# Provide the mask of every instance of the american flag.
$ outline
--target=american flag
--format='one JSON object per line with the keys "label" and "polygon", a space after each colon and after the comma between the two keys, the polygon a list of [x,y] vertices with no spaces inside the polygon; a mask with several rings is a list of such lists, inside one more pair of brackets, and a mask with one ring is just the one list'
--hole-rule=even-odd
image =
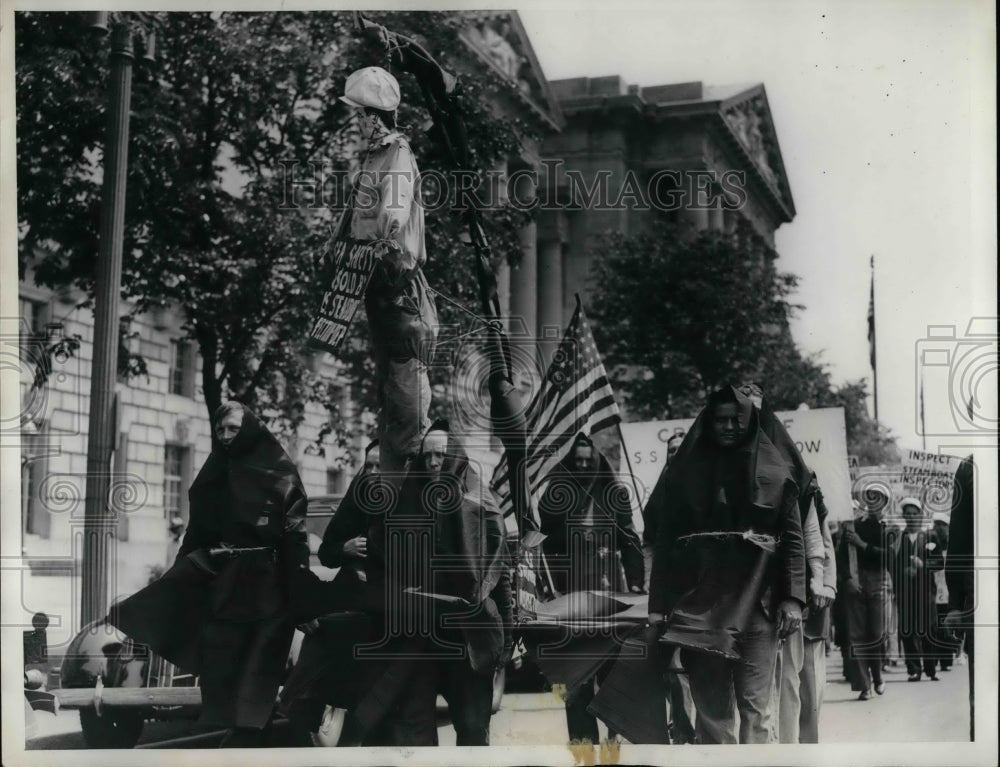
{"label": "american flag", "polygon": [[[619,410],[578,295],[576,310],[537,394],[527,410],[527,450],[526,473],[531,495],[532,514],[537,527],[539,521],[534,510],[540,497],[539,491],[542,483],[568,453],[578,432],[590,434],[621,422]],[[513,511],[508,481],[508,466],[505,455],[495,469],[492,485],[500,500],[501,509],[506,517]]]}

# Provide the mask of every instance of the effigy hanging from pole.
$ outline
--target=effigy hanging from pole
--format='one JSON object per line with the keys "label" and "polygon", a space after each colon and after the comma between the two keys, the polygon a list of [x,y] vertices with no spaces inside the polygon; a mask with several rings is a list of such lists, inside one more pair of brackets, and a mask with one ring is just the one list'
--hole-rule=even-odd
{"label": "effigy hanging from pole", "polygon": [[310,335],[310,345],[336,353],[359,303],[363,300],[371,335],[370,348],[375,365],[375,386],[379,407],[380,468],[389,478],[403,471],[429,424],[428,411],[431,397],[427,366],[433,354],[438,325],[436,308],[422,270],[427,258],[424,239],[424,212],[416,193],[419,170],[407,140],[396,128],[396,111],[401,100],[397,79],[384,69],[372,66],[359,69],[348,77],[341,100],[357,110],[362,136],[369,142],[347,209],[335,234],[329,257],[333,260],[332,277]]}
{"label": "effigy hanging from pole", "polygon": [[[360,212],[357,184],[333,240],[331,282],[310,335],[311,346],[336,353],[362,297],[372,330],[372,352],[376,362],[383,472],[400,472],[428,426],[429,386],[425,367],[436,341],[436,311],[421,269],[426,259],[423,243],[423,210],[406,178],[417,179],[418,169],[404,137],[385,123],[384,114],[393,114],[400,100],[398,83],[387,70],[370,66],[351,75],[345,88],[344,102],[363,110],[362,131],[371,144],[361,172],[391,171],[383,180],[394,185],[395,211]],[[486,319],[492,425],[505,450],[510,472],[514,514],[521,534],[535,528],[528,509],[524,404],[513,382],[509,342],[503,330],[497,286],[479,210],[469,205],[463,213],[473,248],[481,311]],[[354,13],[355,28],[376,40],[387,52],[391,67],[414,75],[433,123],[430,133],[454,170],[471,167],[466,127],[455,102],[460,81],[439,65],[418,42]],[[364,249],[366,244],[376,249],[373,259]],[[374,128],[364,120],[376,119]]]}

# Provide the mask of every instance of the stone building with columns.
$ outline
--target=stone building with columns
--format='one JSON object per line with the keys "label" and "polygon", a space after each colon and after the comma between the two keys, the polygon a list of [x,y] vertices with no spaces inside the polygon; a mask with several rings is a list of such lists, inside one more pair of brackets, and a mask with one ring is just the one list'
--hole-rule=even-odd
{"label": "stone building with columns", "polygon": [[[503,166],[509,178],[519,171],[527,188],[518,192],[519,199],[534,198],[539,202],[534,219],[520,231],[521,250],[515,266],[501,263],[497,275],[502,309],[518,337],[518,347],[537,362],[522,385],[533,388],[572,313],[578,292],[586,303],[592,244],[603,231],[638,233],[659,215],[687,222],[693,230],[735,231],[744,224],[773,252],[775,229],[794,218],[794,207],[763,85],[711,88],[699,82],[649,87],[627,86],[618,76],[547,81],[517,13],[470,12],[462,38],[467,47],[466,67],[485,67],[512,87],[497,90],[496,111],[531,122],[542,139],[526,143]],[[194,347],[183,338],[180,314],[166,310],[134,318],[134,343],[149,365],[149,376],[119,383],[114,474],[138,479],[123,489],[121,522],[116,539],[117,580],[110,594],[129,594],[144,583],[152,566],[163,566],[173,557],[175,518],[186,521],[186,490],[211,448],[204,401],[197,385],[201,363]],[[43,395],[30,394],[30,370],[22,369],[22,387],[28,402],[22,420],[22,589],[25,617],[37,609],[69,615],[78,603],[79,539],[82,521],[93,316],[79,306],[80,296],[59,294],[35,286],[29,271],[19,284],[24,332],[44,335],[48,328],[83,339],[77,356],[55,370]],[[288,445],[311,495],[343,491],[347,478],[337,466],[334,452],[324,456],[307,450],[326,419],[320,408],[309,412],[295,444]],[[337,366],[319,360],[335,379]],[[350,381],[342,381],[346,399]]]}
{"label": "stone building with columns", "polygon": [[532,191],[538,202],[534,221],[521,231],[521,251],[516,267],[501,265],[498,277],[502,310],[510,315],[512,331],[522,328],[540,340],[535,368],[524,388],[537,386],[537,376],[549,360],[546,352],[572,317],[577,293],[586,307],[593,246],[600,234],[611,231],[635,235],[661,216],[685,225],[692,231],[748,232],[772,258],[776,228],[794,219],[795,208],[764,84],[713,86],[692,82],[642,87],[625,83],[619,76],[546,80],[516,12],[476,14],[466,38],[471,49],[503,76],[518,84],[518,98],[504,106],[511,112],[525,111],[542,122],[540,146],[525,146],[521,156],[507,159],[508,176],[526,168],[538,179]]}
{"label": "stone building with columns", "polygon": [[517,296],[510,302],[511,314],[520,315],[541,334],[545,327],[567,324],[578,292],[587,303],[592,244],[600,234],[611,231],[635,235],[660,216],[688,225],[692,231],[713,230],[732,233],[743,226],[774,256],[774,230],[794,218],[795,208],[763,85],[710,87],[697,82],[645,87],[625,84],[619,76],[558,80],[549,84],[557,100],[564,124],[543,141],[539,168],[539,206],[534,247],[525,246],[521,264],[510,279]]}

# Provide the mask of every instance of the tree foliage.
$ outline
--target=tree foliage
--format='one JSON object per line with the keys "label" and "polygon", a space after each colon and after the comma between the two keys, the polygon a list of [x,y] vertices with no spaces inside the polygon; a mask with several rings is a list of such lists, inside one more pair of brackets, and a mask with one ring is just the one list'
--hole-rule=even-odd
{"label": "tree foliage", "polygon": [[[337,98],[348,73],[386,56],[356,34],[350,14],[333,12],[279,13],[157,13],[157,61],[152,67],[134,66],[122,293],[141,312],[164,305],[182,309],[185,334],[196,342],[203,361],[202,387],[209,413],[227,396],[237,396],[258,409],[279,413],[282,424],[294,429],[308,400],[325,403],[341,440],[347,435],[332,382],[316,374],[304,345],[312,315],[323,293],[321,256],[339,210],[307,191],[288,206],[288,173],[311,179],[310,161],[327,170],[357,167],[359,146],[347,106]],[[21,274],[30,258],[37,283],[58,289],[75,286],[92,300],[96,267],[109,66],[108,46],[85,28],[81,13],[18,13],[16,18],[17,160]],[[487,103],[504,84],[488,72],[465,72],[458,102],[467,118],[477,172],[516,152],[530,126],[499,118]],[[470,254],[460,240],[458,216],[446,210],[427,218],[428,278],[433,286],[463,307],[475,307]],[[384,13],[378,20],[403,33],[417,36],[446,65],[460,66],[459,14]],[[363,408],[374,406],[364,324],[360,321],[340,360],[354,400]],[[400,116],[423,170],[442,163],[422,130],[427,120],[415,83],[401,76],[404,101]],[[499,208],[488,212],[486,224],[498,258],[515,251],[518,213]],[[462,311],[449,304],[440,306],[443,322],[455,321]],[[142,359],[132,359],[129,370],[142,370]]]}
{"label": "tree foliage", "polygon": [[775,269],[774,254],[743,226],[734,234],[706,231],[693,236],[673,222],[659,221],[646,233],[630,237],[614,232],[603,237],[595,247],[589,313],[595,318],[595,336],[617,390],[623,395],[627,412],[631,417],[649,419],[693,417],[703,405],[708,393],[724,384],[754,381],[762,387],[775,410],[795,409],[804,403],[812,407],[844,406],[849,450],[863,461],[881,462],[895,450],[893,437],[877,428],[867,415],[865,382],[853,382],[835,388],[824,364],[815,356],[804,356],[796,347],[789,331],[789,319],[799,307],[791,302],[798,278]]}

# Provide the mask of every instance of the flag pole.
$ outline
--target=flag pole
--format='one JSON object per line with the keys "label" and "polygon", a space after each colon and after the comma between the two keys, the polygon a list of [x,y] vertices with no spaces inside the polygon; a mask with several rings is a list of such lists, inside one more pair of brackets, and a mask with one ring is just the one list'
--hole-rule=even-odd
{"label": "flag pole", "polygon": [[920,420],[922,444],[922,448],[925,453],[927,449],[926,442],[925,408],[924,403],[924,380],[923,371],[921,367],[920,384]]}
{"label": "flag pole", "polygon": [[870,267],[871,271],[870,284],[869,327],[870,360],[873,372],[873,384],[874,418],[877,427],[879,423],[878,401],[877,360],[876,334],[875,331],[875,304],[874,281],[874,255],[870,256]]}
{"label": "flag pole", "polygon": [[627,447],[624,441],[620,421],[616,426],[622,450],[635,493],[636,501],[640,511],[642,511],[641,498],[637,481],[631,463]]}

